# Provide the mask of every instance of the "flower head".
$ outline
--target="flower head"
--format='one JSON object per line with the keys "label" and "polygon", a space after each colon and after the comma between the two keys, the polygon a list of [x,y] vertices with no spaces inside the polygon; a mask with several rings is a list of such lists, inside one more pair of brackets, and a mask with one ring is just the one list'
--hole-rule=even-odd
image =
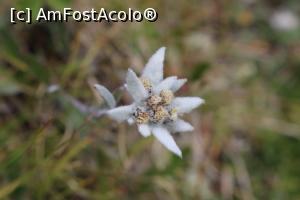
{"label": "flower head", "polygon": [[162,47],[150,58],[143,71],[141,77],[139,77],[130,69],[128,70],[126,78],[126,88],[132,97],[134,102],[130,105],[122,106],[114,108],[115,102],[108,90],[99,85],[95,86],[98,90],[105,100],[109,100],[111,102],[107,102],[111,109],[107,111],[107,115],[113,119],[121,122],[127,120],[128,123],[136,123],[139,131],[145,138],[152,134],[168,149],[177,155],[183,157],[181,152],[170,133],[173,132],[193,131],[193,126],[178,117],[183,114],[187,113],[202,104],[204,100],[198,97],[175,97],[174,93],[186,82],[186,79],[179,79],[175,76],[168,77],[163,80],[163,64],[165,52],[165,47]]}

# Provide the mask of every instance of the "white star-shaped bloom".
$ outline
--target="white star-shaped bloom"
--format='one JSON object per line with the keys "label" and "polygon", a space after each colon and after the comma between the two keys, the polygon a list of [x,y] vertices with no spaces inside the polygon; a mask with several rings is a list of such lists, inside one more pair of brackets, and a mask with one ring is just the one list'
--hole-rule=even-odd
{"label": "white star-shaped bloom", "polygon": [[133,103],[130,105],[115,107],[116,104],[113,96],[104,86],[97,84],[95,86],[97,90],[108,104],[111,109],[107,111],[107,115],[111,118],[119,122],[127,121],[130,124],[136,123],[139,131],[145,138],[152,134],[168,149],[182,158],[182,153],[170,133],[176,132],[193,131],[193,126],[187,122],[179,118],[183,114],[188,113],[195,108],[204,103],[204,100],[198,97],[175,97],[174,94],[186,81],[186,79],[179,79],[175,76],[168,77],[163,80],[163,64],[165,52],[165,47],[162,47],[150,58],[144,69],[140,78],[136,74],[135,72],[129,69],[127,73],[126,82],[125,86],[127,90],[133,98]]}

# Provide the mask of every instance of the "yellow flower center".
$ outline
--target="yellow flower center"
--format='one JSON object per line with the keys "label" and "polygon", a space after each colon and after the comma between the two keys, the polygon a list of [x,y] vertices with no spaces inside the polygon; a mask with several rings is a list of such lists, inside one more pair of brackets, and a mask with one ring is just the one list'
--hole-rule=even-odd
{"label": "yellow flower center", "polygon": [[140,79],[145,89],[148,90],[149,97],[138,107],[133,115],[134,115],[137,124],[154,123],[163,123],[175,120],[177,119],[177,110],[170,105],[173,99],[174,99],[174,95],[172,91],[167,89],[163,90],[158,94],[153,93],[151,81],[148,78],[142,77]]}

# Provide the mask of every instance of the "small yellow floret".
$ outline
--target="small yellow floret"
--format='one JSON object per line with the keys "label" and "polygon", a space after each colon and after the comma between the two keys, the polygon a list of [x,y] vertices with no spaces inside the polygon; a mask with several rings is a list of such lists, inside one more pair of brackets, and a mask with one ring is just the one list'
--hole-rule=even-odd
{"label": "small yellow floret", "polygon": [[169,113],[170,115],[170,119],[172,120],[176,120],[178,116],[177,111],[177,109],[176,108],[172,108]]}
{"label": "small yellow floret", "polygon": [[153,117],[154,121],[159,122],[165,120],[169,115],[166,109],[162,106],[157,106],[154,110],[154,115]]}
{"label": "small yellow floret", "polygon": [[139,111],[136,113],[136,123],[139,124],[144,124],[149,122],[149,116],[147,112]]}
{"label": "small yellow floret", "polygon": [[153,107],[153,106],[157,106],[162,100],[162,98],[160,96],[156,95],[151,95],[147,100],[147,102],[148,106]]}
{"label": "small yellow floret", "polygon": [[141,77],[140,79],[143,85],[146,90],[151,90],[152,86],[151,81],[148,79],[144,77]]}
{"label": "small yellow floret", "polygon": [[160,92],[160,96],[162,99],[163,104],[168,105],[170,104],[174,97],[174,95],[172,91],[167,89],[168,90],[163,90]]}

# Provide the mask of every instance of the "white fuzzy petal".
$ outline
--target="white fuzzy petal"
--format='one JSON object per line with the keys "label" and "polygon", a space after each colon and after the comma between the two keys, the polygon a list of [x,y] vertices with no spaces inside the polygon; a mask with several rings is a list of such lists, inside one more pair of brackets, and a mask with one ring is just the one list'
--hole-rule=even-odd
{"label": "white fuzzy petal", "polygon": [[163,64],[165,53],[165,47],[162,47],[159,49],[152,55],[147,64],[146,64],[142,74],[142,77],[145,77],[149,79],[153,84],[157,84],[159,82],[163,79]]}
{"label": "white fuzzy petal", "polygon": [[186,83],[187,79],[177,79],[174,83],[171,88],[171,91],[176,92],[177,91]]}
{"label": "white fuzzy petal", "polygon": [[135,106],[133,103],[132,105],[122,106],[112,109],[108,111],[107,110],[107,115],[111,118],[119,122],[121,122],[129,119],[131,115],[133,112]]}
{"label": "white fuzzy petal", "polygon": [[148,94],[143,85],[135,73],[130,69],[129,69],[127,74],[126,81],[126,87],[128,91],[133,98],[135,102],[138,102],[146,98]]}
{"label": "white fuzzy petal", "polygon": [[175,82],[176,82],[177,78],[176,76],[172,76],[170,77],[169,77],[160,82],[157,86],[154,87],[154,92],[158,94],[159,92],[160,94],[160,91],[168,89],[172,89],[171,88]]}
{"label": "white fuzzy petal", "polygon": [[171,123],[169,127],[169,130],[172,132],[181,132],[192,131],[194,130],[193,126],[189,123],[183,120],[179,119],[177,119],[177,120]]}
{"label": "white fuzzy petal", "polygon": [[179,114],[184,113],[188,113],[195,108],[204,103],[204,100],[198,97],[177,97],[173,100],[172,104],[177,110],[177,111]]}
{"label": "white fuzzy petal", "polygon": [[156,126],[158,127],[153,127],[152,130],[153,135],[168,149],[180,157],[182,157],[182,153],[181,151],[167,129],[162,127],[160,127]]}
{"label": "white fuzzy petal", "polygon": [[151,131],[149,125],[145,124],[140,124],[139,126],[138,124],[138,129],[142,136],[143,135],[145,137],[147,137],[151,135]]}
{"label": "white fuzzy petal", "polygon": [[109,90],[105,87],[99,84],[96,84],[94,85],[96,90],[98,91],[102,98],[103,98],[110,108],[114,108],[116,106],[116,102],[115,99]]}
{"label": "white fuzzy petal", "polygon": [[135,121],[134,120],[132,117],[130,117],[127,119],[127,123],[130,125],[134,124]]}

